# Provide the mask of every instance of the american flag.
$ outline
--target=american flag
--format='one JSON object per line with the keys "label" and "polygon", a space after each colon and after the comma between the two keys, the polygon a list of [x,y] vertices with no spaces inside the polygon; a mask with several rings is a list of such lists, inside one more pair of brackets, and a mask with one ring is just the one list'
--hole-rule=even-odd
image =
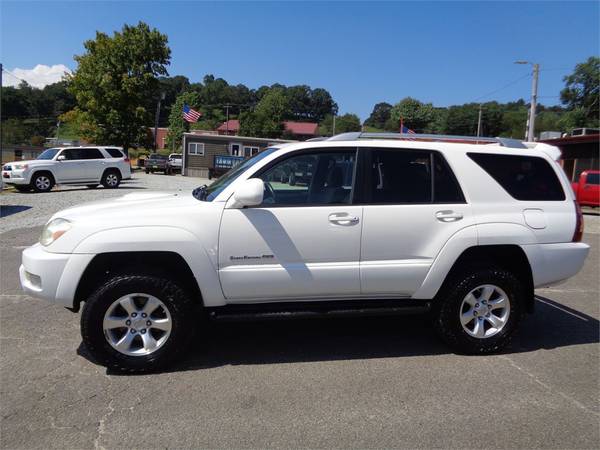
{"label": "american flag", "polygon": [[404,125],[403,118],[401,118],[400,123],[400,133],[405,134],[415,134],[415,132]]}
{"label": "american flag", "polygon": [[197,122],[199,118],[202,114],[192,109],[186,104],[184,104],[183,109],[183,118],[188,122]]}

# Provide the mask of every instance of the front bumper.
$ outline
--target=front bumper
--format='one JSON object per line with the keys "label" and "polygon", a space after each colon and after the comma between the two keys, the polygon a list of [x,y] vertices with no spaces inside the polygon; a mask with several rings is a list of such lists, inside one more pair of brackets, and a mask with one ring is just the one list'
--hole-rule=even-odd
{"label": "front bumper", "polygon": [[4,183],[9,184],[21,185],[25,185],[29,184],[29,177],[22,171],[14,170],[9,171],[2,171],[2,179]]}
{"label": "front bumper", "polygon": [[532,271],[534,287],[546,287],[550,285],[555,285],[577,274],[583,266],[591,246],[581,242],[571,242],[569,243],[541,244],[525,245],[522,246],[529,260]]}
{"label": "front bumper", "polygon": [[75,254],[53,253],[46,251],[42,245],[38,243],[24,250],[22,254],[22,263],[19,269],[20,280],[22,288],[28,295],[68,307],[73,307],[76,290],[83,273],[95,255],[91,254]]}

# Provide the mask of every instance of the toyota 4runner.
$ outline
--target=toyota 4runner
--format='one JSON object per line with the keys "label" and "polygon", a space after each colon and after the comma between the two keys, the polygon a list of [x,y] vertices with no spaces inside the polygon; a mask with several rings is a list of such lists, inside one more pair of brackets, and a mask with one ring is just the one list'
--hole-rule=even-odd
{"label": "toyota 4runner", "polygon": [[18,191],[25,192],[31,190],[38,192],[49,192],[55,184],[86,185],[91,188],[95,188],[100,184],[107,188],[117,188],[122,180],[131,178],[131,169],[129,159],[119,147],[106,147],[90,146],[81,147],[50,148],[41,153],[36,160],[22,161],[17,161],[5,164],[2,168],[2,175],[4,183],[14,186]]}
{"label": "toyota 4runner", "polygon": [[[118,199],[78,206],[56,213],[44,227],[39,243],[24,251],[20,271],[21,286],[28,294],[54,302],[77,312],[82,304],[81,327],[83,342],[95,358],[111,368],[129,371],[156,370],[180,355],[204,319],[264,318],[429,312],[440,336],[459,353],[493,353],[505,345],[524,314],[534,310],[534,289],[565,280],[579,272],[590,249],[582,240],[582,218],[568,180],[557,161],[561,153],[553,146],[500,139],[360,133],[352,133],[314,142],[293,143],[270,148],[243,162],[209,186],[203,186],[190,193],[132,193]],[[280,174],[294,172],[299,167],[306,167],[303,183],[291,183]]]}

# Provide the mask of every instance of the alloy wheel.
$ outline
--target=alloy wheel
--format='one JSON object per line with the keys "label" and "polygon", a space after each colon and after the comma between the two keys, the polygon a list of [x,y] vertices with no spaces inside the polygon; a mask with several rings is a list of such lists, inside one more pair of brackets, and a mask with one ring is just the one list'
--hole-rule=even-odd
{"label": "alloy wheel", "polygon": [[103,329],[106,340],[113,348],[123,354],[130,356],[145,356],[153,353],[163,346],[170,336],[172,325],[172,318],[165,304],[157,298],[151,295],[143,293],[133,293],[115,300],[106,311],[103,322]]}
{"label": "alloy wheel", "polygon": [[460,322],[464,331],[471,336],[479,339],[489,338],[498,334],[507,324],[510,314],[510,301],[508,295],[500,287],[490,284],[485,284],[477,287],[469,292],[463,299],[459,313]]}

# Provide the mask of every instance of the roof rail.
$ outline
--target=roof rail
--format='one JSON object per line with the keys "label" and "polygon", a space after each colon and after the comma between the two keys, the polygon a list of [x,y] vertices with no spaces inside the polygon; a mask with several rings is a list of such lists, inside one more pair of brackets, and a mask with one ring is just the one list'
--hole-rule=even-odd
{"label": "roof rail", "polygon": [[363,139],[386,139],[409,140],[420,140],[440,142],[445,141],[445,142],[495,144],[510,148],[528,148],[523,142],[515,139],[499,137],[479,137],[469,136],[447,135],[425,134],[415,134],[387,132],[349,132],[336,135],[326,139],[332,141],[349,141]]}

